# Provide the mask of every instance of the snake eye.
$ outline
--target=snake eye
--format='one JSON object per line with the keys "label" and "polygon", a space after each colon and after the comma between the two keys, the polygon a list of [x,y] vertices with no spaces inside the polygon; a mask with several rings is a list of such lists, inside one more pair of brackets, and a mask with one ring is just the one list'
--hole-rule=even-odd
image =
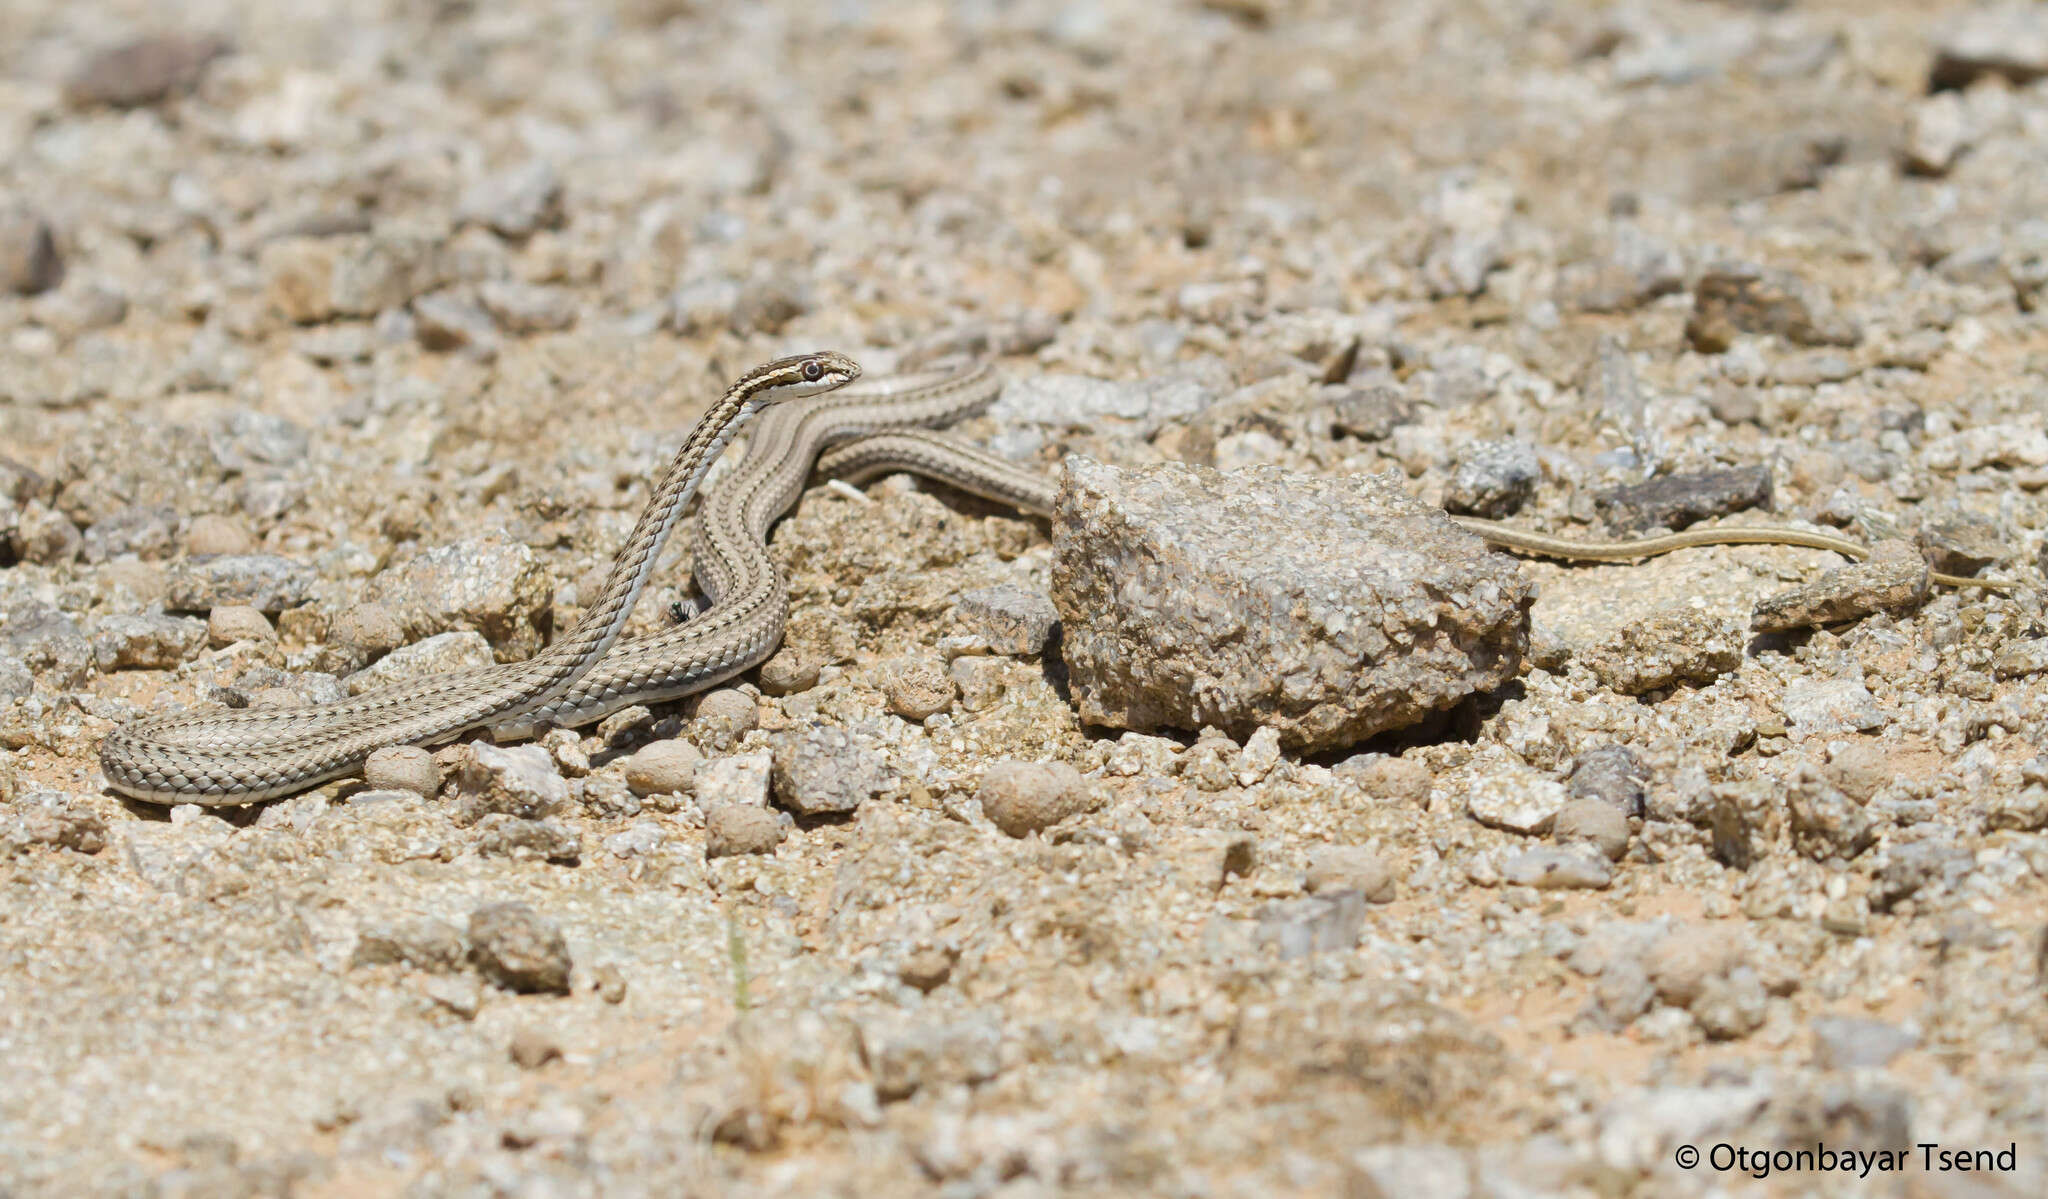
{"label": "snake eye", "polygon": [[824,371],[822,364],[816,360],[808,360],[803,364],[802,371],[803,378],[807,381],[814,382],[822,378]]}

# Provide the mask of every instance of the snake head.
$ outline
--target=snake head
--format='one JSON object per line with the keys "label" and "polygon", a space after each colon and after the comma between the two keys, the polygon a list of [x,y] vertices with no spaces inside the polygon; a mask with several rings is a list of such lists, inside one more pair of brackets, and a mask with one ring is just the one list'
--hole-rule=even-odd
{"label": "snake head", "polygon": [[783,400],[813,396],[842,386],[861,376],[861,367],[847,356],[831,351],[818,351],[773,360],[751,371],[734,385],[762,406]]}

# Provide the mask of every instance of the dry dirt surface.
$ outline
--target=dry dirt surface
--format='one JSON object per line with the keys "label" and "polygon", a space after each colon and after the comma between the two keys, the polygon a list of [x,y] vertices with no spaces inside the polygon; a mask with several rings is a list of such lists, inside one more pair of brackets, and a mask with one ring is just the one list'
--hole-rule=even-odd
{"label": "dry dirt surface", "polygon": [[[1119,0],[146,3],[8,0],[0,38],[0,1196],[1300,1196],[2039,1195],[2048,1185],[2048,560],[2048,8],[1898,0]],[[251,808],[152,807],[105,791],[95,749],[110,727],[157,709],[318,701],[391,678],[524,657],[577,617],[683,431],[726,379],[777,352],[840,348],[877,373],[958,348],[995,354],[1012,390],[960,433],[1048,475],[1065,460],[1392,477],[1419,500],[1571,536],[1625,535],[1702,520],[1793,522],[1892,547],[1857,575],[1818,551],[1743,545],[1599,567],[1519,562],[1536,596],[1515,676],[1411,727],[1302,757],[1273,729],[1136,731],[1083,725],[1047,611],[1060,567],[1048,523],[905,478],[811,490],[774,536],[795,608],[783,651],[717,692],[516,745],[386,754],[371,779]],[[646,632],[690,594],[687,544],[674,548],[634,620]],[[2008,592],[1926,588],[1919,563],[2013,580]]]}

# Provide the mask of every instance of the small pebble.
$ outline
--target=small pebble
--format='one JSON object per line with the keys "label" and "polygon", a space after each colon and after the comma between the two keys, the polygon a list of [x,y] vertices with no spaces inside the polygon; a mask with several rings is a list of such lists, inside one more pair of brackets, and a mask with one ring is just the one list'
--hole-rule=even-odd
{"label": "small pebble", "polygon": [[473,1020],[481,1009],[483,999],[482,986],[476,978],[462,975],[427,975],[420,978],[417,985],[421,993],[435,1003],[463,1020]]}
{"label": "small pebble", "polygon": [[244,555],[256,552],[257,543],[245,524],[235,517],[218,514],[203,514],[192,519],[186,526],[183,539],[186,552],[192,556],[213,555]]}
{"label": "small pebble", "polygon": [[575,730],[567,728],[555,728],[549,730],[540,737],[538,743],[550,753],[566,778],[581,778],[587,776],[591,769],[591,762],[580,737]]}
{"label": "small pebble", "polygon": [[821,667],[817,659],[802,651],[785,645],[759,667],[758,682],[764,693],[774,696],[785,696],[809,690],[817,684]]}
{"label": "small pebble", "polygon": [[515,335],[561,330],[572,326],[576,321],[578,300],[574,293],[562,288],[536,286],[499,280],[485,282],[478,287],[478,300],[503,332]]}
{"label": "small pebble", "polygon": [[939,947],[927,946],[913,951],[898,968],[898,976],[901,982],[927,994],[949,980],[957,955]]}
{"label": "small pebble", "polygon": [[1233,785],[1233,765],[1242,752],[1240,747],[1225,734],[1213,728],[1205,728],[1196,741],[1179,760],[1180,774],[1203,791],[1220,792]]}
{"label": "small pebble", "polygon": [[524,818],[503,813],[487,813],[475,822],[477,855],[486,858],[502,857],[520,861],[537,861],[563,865],[575,865],[581,861],[581,836],[554,820]]}
{"label": "small pebble", "polygon": [[253,607],[242,605],[224,605],[211,610],[208,617],[207,638],[209,647],[218,649],[237,642],[272,643],[277,642],[277,633],[263,613]]}
{"label": "small pebble", "polygon": [[528,744],[503,746],[480,740],[469,743],[456,771],[456,781],[466,823],[493,812],[534,821],[566,810],[573,803],[567,781],[561,775],[552,757],[542,747]]}
{"label": "small pebble", "polygon": [[604,839],[603,845],[615,858],[628,859],[650,855],[666,841],[667,835],[662,825],[655,820],[638,820],[624,830]]}
{"label": "small pebble", "polygon": [[1468,444],[1461,452],[1442,502],[1447,511],[1470,514],[1490,519],[1512,515],[1533,497],[1542,473],[1535,448],[1520,441],[1481,441]]}
{"label": "small pebble", "polygon": [[524,1069],[534,1069],[562,1058],[561,1049],[549,1034],[533,1027],[523,1027],[514,1032],[508,1047],[509,1056],[513,1063]]}
{"label": "small pebble", "polygon": [[395,615],[381,603],[366,602],[351,605],[341,611],[330,625],[327,636],[327,644],[341,656],[352,670],[360,670],[404,644],[404,635]]}
{"label": "small pebble", "polygon": [[1005,834],[1018,838],[1049,827],[1077,811],[1085,797],[1085,783],[1079,772],[1067,763],[1002,761],[987,768],[976,794],[986,818]]}
{"label": "small pebble", "polygon": [[246,555],[223,555],[203,558],[189,557],[170,563],[166,607],[176,610],[199,611],[227,604],[247,604],[273,614],[307,603],[319,572],[306,562],[276,554],[258,553]]}
{"label": "small pebble", "polygon": [[881,682],[888,710],[893,714],[914,722],[920,722],[951,707],[956,694],[956,689],[943,664],[934,659],[915,657],[894,659],[881,667]]}
{"label": "small pebble", "polygon": [[153,613],[140,614],[114,614],[101,617],[96,623],[92,638],[95,660],[102,671],[130,668],[171,669],[199,654],[206,639],[206,625],[198,620]]}
{"label": "small pebble", "polygon": [[559,926],[522,903],[496,903],[478,907],[469,918],[470,960],[484,977],[502,988],[518,992],[568,994],[571,963],[568,946]]}
{"label": "small pebble", "polygon": [[0,209],[0,292],[28,295],[45,291],[57,285],[63,279],[64,269],[50,224],[39,214],[19,209]]}
{"label": "small pebble", "polygon": [[606,746],[617,747],[637,737],[654,722],[651,710],[644,705],[635,704],[611,713],[598,724],[597,735]]}
{"label": "small pebble", "polygon": [[432,753],[423,747],[406,745],[381,748],[372,752],[364,763],[364,780],[367,788],[373,790],[403,790],[425,797],[430,797],[437,793],[441,784],[441,775]]}
{"label": "small pebble", "polygon": [[706,858],[772,853],[786,836],[784,818],[773,809],[760,805],[741,803],[729,803],[711,807],[705,814],[706,842]]}
{"label": "small pebble", "polygon": [[758,706],[753,697],[735,688],[719,688],[703,695],[698,701],[690,728],[693,738],[709,752],[720,752],[729,749],[759,723]]}
{"label": "small pebble", "polygon": [[1698,925],[1676,927],[1658,939],[1645,955],[1644,964],[1648,978],[1662,1001],[1677,1007],[1690,1007],[1704,992],[1709,980],[1726,973],[1743,960],[1745,953],[1738,935],[1717,927]]}
{"label": "small pebble", "polygon": [[1643,812],[1649,771],[1626,745],[1610,744],[1586,750],[1576,757],[1566,781],[1566,793],[1574,800],[1587,799],[1602,801],[1624,816],[1640,816]]}
{"label": "small pebble", "polygon": [[1335,771],[1339,776],[1352,782],[1374,798],[1420,807],[1427,803],[1434,778],[1429,769],[1420,763],[1401,758],[1378,755],[1358,755],[1339,764]]}
{"label": "small pebble", "polygon": [[1247,739],[1234,764],[1234,776],[1239,786],[1250,787],[1265,779],[1281,762],[1279,733],[1271,727],[1260,727]]}
{"label": "small pebble", "polygon": [[616,1005],[622,1003],[626,996],[628,988],[626,977],[617,965],[608,962],[599,965],[591,972],[596,992],[600,999],[609,1004]]}
{"label": "small pebble", "polygon": [[1552,826],[1552,838],[1560,846],[1582,843],[1589,844],[1610,861],[1618,861],[1627,850],[1629,839],[1628,819],[1615,807],[1600,799],[1576,799],[1568,802],[1558,810]]}
{"label": "small pebble", "polygon": [[1613,876],[1612,869],[1606,859],[1582,851],[1551,846],[1542,846],[1513,855],[1500,864],[1500,875],[1503,883],[1512,886],[1525,886],[1540,890],[1599,889],[1610,885]]}
{"label": "small pebble", "polygon": [[1368,441],[1382,441],[1393,435],[1394,430],[1413,419],[1415,405],[1402,389],[1395,385],[1381,384],[1345,391],[1333,403],[1333,431],[1336,435],[1354,437]]}
{"label": "small pebble", "polygon": [[686,741],[672,740],[651,743],[637,751],[625,762],[625,781],[635,795],[643,797],[657,794],[686,792],[690,789],[703,754],[696,746]]}
{"label": "small pebble", "polygon": [[1395,875],[1384,857],[1363,846],[1323,845],[1311,851],[1306,876],[1306,887],[1312,893],[1355,891],[1363,895],[1369,902],[1382,903],[1391,902],[1396,896]]}
{"label": "small pebble", "polygon": [[1479,774],[1471,780],[1466,796],[1467,813],[1474,819],[1488,826],[1526,835],[1540,835],[1549,831],[1556,815],[1565,803],[1565,793],[1562,785],[1527,768],[1518,767]]}

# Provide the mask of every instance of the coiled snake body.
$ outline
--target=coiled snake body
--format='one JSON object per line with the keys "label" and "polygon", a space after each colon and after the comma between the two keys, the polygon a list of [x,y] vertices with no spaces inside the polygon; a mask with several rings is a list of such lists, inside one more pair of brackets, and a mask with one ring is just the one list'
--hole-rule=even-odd
{"label": "coiled snake body", "polygon": [[[112,788],[140,799],[166,803],[239,804],[290,794],[359,770],[368,754],[383,746],[442,742],[484,728],[503,739],[592,722],[627,705],[673,699],[711,687],[759,663],[776,648],[788,614],[788,590],[764,548],[770,527],[797,499],[813,469],[854,483],[898,469],[911,471],[1036,515],[1050,515],[1056,491],[1053,480],[926,429],[954,422],[986,406],[1000,390],[999,376],[987,361],[856,383],[861,368],[841,355],[823,352],[776,360],[741,376],[693,428],[626,543],[590,612],[569,634],[528,661],[434,676],[333,703],[296,708],[208,711],[147,717],[111,733],[101,745],[101,766]],[[749,418],[757,422],[742,464],[704,500],[694,536],[694,577],[711,604],[698,616],[659,633],[621,641],[619,635],[679,515],[719,452]],[[1735,526],[1622,542],[1581,542],[1532,533],[1476,518],[1451,518],[1497,547],[1572,560],[1624,561],[1698,545],[1756,543],[1799,545],[1865,558],[1869,550],[1853,541],[1798,529]],[[1947,585],[2002,586],[1998,581],[1934,576]]]}

